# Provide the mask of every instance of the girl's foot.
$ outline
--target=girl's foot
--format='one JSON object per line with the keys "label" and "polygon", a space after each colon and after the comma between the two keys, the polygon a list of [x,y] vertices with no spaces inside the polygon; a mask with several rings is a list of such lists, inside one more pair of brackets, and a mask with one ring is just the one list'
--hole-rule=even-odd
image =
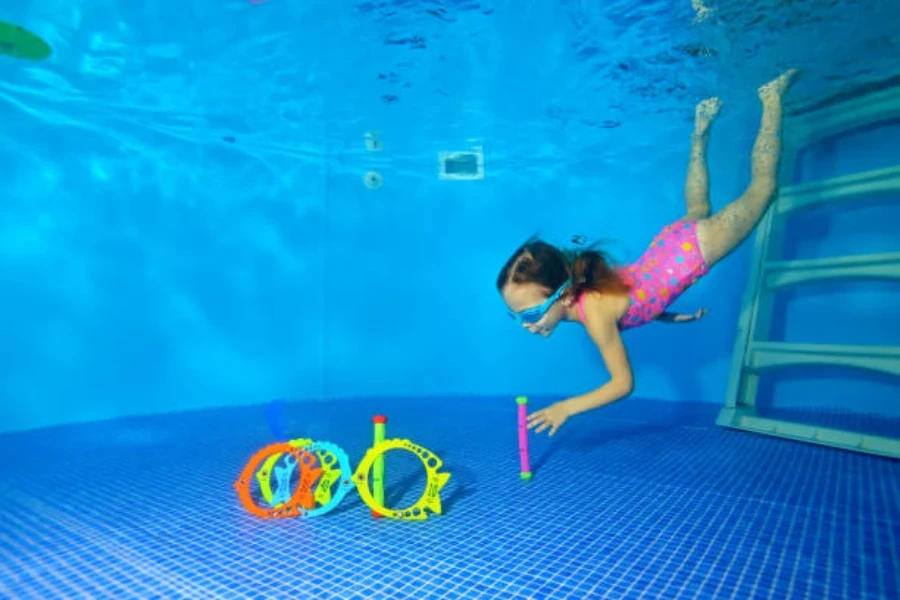
{"label": "girl's foot", "polygon": [[695,24],[703,22],[708,17],[711,10],[704,5],[704,0],[691,0],[692,7],[696,14],[694,21]]}
{"label": "girl's foot", "polygon": [[717,97],[711,97],[702,101],[696,106],[695,113],[695,122],[694,137],[702,139],[706,137],[712,123],[722,106],[722,101]]}
{"label": "girl's foot", "polygon": [[774,101],[780,101],[781,97],[795,79],[799,73],[799,69],[789,69],[773,80],[765,84],[758,89],[758,95],[763,103]]}

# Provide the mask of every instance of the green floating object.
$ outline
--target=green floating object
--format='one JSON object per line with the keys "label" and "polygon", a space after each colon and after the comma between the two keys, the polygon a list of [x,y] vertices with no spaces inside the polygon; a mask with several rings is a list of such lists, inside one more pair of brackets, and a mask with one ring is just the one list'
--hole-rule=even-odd
{"label": "green floating object", "polygon": [[49,57],[52,52],[51,48],[43,39],[21,27],[16,25],[0,21],[0,53],[14,57],[30,60],[43,60]]}

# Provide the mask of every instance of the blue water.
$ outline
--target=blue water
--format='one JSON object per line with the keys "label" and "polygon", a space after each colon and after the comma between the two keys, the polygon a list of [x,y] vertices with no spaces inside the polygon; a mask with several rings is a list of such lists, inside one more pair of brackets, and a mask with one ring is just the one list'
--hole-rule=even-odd
{"label": "blue water", "polygon": [[[534,406],[581,393],[606,381],[604,366],[583,331],[563,328],[545,341],[510,326],[492,282],[514,246],[535,232],[562,244],[576,234],[602,240],[617,261],[633,260],[662,225],[684,214],[682,191],[695,102],[714,93],[725,101],[709,147],[714,208],[740,195],[749,178],[748,157],[760,115],[755,88],[789,66],[803,69],[788,107],[806,105],[897,77],[899,7],[891,0],[793,2],[704,0],[702,16],[685,0],[591,2],[522,0],[412,1],[287,0],[156,3],[35,1],[0,7],[0,20],[24,26],[49,42],[54,55],[39,63],[0,57],[0,598],[591,598],[895,598],[900,596],[900,466],[894,461],[719,429],[713,424],[728,382],[737,319],[749,269],[751,244],[744,245],[678,301],[677,309],[711,308],[707,318],[690,326],[649,325],[626,336],[636,378],[635,398],[573,420],[552,440],[533,436],[534,481],[518,480],[513,397],[528,393]],[[388,431],[438,453],[451,475],[441,514],[419,524],[373,519],[353,491],[332,514],[312,520],[262,521],[242,511],[231,484],[253,452],[283,436],[323,438],[345,447],[355,468],[370,442],[372,414],[388,414]],[[759,408],[765,414],[900,438],[900,383],[894,378],[830,369],[794,369],[763,376]],[[776,308],[775,339],[819,343],[900,345],[900,298],[895,284],[822,285],[784,295]],[[881,197],[802,215],[789,224],[788,259],[897,250],[898,198]],[[805,150],[784,185],[900,164],[899,122],[838,135]],[[414,501],[426,486],[417,461],[391,453],[387,459],[388,501],[398,507]],[[438,152],[484,147],[486,178],[468,183],[438,180]],[[380,172],[383,186],[368,190],[363,176]],[[378,135],[383,151],[367,151],[366,135]],[[286,400],[276,419],[267,409],[274,398]]]}

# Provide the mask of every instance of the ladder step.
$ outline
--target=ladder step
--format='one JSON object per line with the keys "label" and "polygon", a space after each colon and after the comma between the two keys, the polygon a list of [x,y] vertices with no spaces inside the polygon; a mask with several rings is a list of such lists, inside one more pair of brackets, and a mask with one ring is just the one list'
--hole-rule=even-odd
{"label": "ladder step", "polygon": [[764,264],[766,286],[769,291],[789,286],[816,281],[852,278],[883,279],[900,279],[900,252],[890,252],[877,254],[844,256],[822,259],[779,261],[769,261]]}
{"label": "ladder step", "polygon": [[836,134],[895,119],[900,111],[900,88],[897,84],[897,77],[892,77],[872,85],[866,84],[858,87],[854,90],[804,106],[790,103],[789,125],[785,130],[785,147],[799,148]]}
{"label": "ladder step", "polygon": [[839,366],[870,370],[900,376],[900,346],[863,346],[789,343],[784,342],[759,341],[751,343],[744,367],[755,372],[778,367],[805,365]]}
{"label": "ladder step", "polygon": [[761,417],[749,414],[737,408],[725,408],[720,411],[717,421],[717,425],[751,432],[805,442],[809,442],[841,449],[856,451],[893,458],[900,458],[900,439],[896,439],[787,421]]}
{"label": "ladder step", "polygon": [[862,195],[870,195],[900,191],[900,165],[879,169],[781,188],[774,208],[779,216],[801,209]]}

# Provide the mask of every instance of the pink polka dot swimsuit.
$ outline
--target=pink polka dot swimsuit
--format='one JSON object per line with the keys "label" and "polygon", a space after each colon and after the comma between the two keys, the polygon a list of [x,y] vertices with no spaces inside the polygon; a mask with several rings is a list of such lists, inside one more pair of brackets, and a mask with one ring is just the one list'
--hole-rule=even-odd
{"label": "pink polka dot swimsuit", "polygon": [[[630,289],[631,304],[627,312],[619,321],[619,329],[624,330],[645,324],[655,319],[688,288],[709,271],[701,254],[697,240],[695,221],[680,221],[665,226],[653,240],[648,248],[636,262],[617,271]],[[578,302],[580,316],[584,322],[584,293]]]}

